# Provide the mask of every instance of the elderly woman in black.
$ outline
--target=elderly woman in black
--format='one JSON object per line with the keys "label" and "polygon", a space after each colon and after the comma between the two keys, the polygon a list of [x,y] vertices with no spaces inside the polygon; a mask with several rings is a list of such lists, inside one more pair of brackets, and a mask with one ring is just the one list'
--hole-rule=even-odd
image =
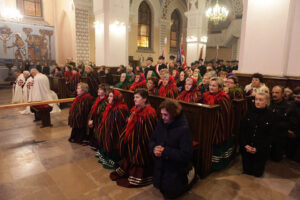
{"label": "elderly woman in black", "polygon": [[191,186],[195,179],[195,171],[192,162],[192,157],[193,151],[192,140],[187,120],[179,103],[173,100],[165,100],[160,106],[161,118],[151,138],[149,145],[149,149],[154,157],[154,163],[153,182],[154,186],[160,190],[166,198],[176,198],[191,188]]}
{"label": "elderly woman in black", "polygon": [[240,140],[240,149],[242,157],[243,165],[243,173],[254,176],[259,177],[263,175],[265,165],[268,155],[269,147],[270,145],[272,121],[272,112],[266,109],[270,102],[270,98],[268,94],[264,92],[260,92],[255,95],[255,108],[248,111],[241,123]]}

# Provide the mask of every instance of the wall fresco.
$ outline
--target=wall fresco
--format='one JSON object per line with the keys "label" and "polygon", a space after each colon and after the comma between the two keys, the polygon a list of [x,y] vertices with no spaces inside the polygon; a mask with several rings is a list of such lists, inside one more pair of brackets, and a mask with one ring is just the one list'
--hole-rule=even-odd
{"label": "wall fresco", "polygon": [[0,21],[0,63],[5,63],[5,61],[9,62],[13,61],[15,65],[19,65],[21,61],[30,60],[44,62],[55,60],[55,48],[54,27],[52,26],[31,24],[27,23]]}

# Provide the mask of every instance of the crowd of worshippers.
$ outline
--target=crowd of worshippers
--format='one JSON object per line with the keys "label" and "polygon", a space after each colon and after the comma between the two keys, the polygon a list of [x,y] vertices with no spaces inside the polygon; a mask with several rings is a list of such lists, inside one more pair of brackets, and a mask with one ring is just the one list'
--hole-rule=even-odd
{"label": "crowd of worshippers", "polygon": [[[134,187],[146,185],[153,183],[167,198],[177,197],[189,189],[196,180],[195,170],[192,163],[193,145],[188,123],[181,106],[175,99],[192,103],[197,102],[212,105],[219,104],[221,109],[219,124],[213,146],[212,170],[219,170],[227,167],[233,156],[232,115],[232,100],[252,96],[254,100],[241,122],[239,149],[242,157],[243,173],[259,177],[263,175],[267,160],[280,161],[285,156],[300,163],[300,86],[291,91],[280,86],[275,86],[270,90],[264,83],[263,75],[257,73],[253,74],[251,83],[243,89],[239,86],[237,77],[232,72],[209,70],[201,76],[199,68],[173,68],[162,63],[152,66],[152,58],[147,58],[147,67],[136,72],[132,75],[132,71],[126,68],[119,68],[120,82],[113,88],[103,84],[98,85],[96,99],[90,92],[89,84],[80,82],[76,89],[77,95],[70,109],[68,122],[72,130],[69,141],[84,145],[90,145],[97,151],[96,155],[104,168],[113,170],[110,174],[110,179],[123,187]],[[134,91],[134,107],[129,110],[121,92],[114,88],[120,88]],[[157,95],[168,98],[160,104],[158,114],[148,101],[148,95]]]}
{"label": "crowd of worshippers", "polygon": [[[68,123],[72,129],[69,141],[85,145],[89,145],[97,150],[98,161],[105,168],[114,170],[110,175],[111,179],[121,186],[128,187],[134,187],[146,185],[152,183],[168,198],[176,197],[188,190],[196,179],[195,170],[192,163],[193,145],[188,124],[181,107],[175,99],[191,103],[201,103],[211,105],[220,104],[221,112],[213,144],[212,170],[219,170],[227,167],[233,156],[234,145],[232,133],[232,99],[243,99],[249,96],[253,98],[253,105],[249,106],[247,112],[240,125],[239,150],[242,156],[243,173],[259,177],[263,175],[266,160],[280,161],[285,157],[300,162],[300,86],[293,90],[278,85],[269,89],[265,83],[263,76],[258,73],[252,74],[252,82],[242,89],[234,72],[238,69],[237,63],[209,62],[205,63],[201,60],[192,63],[189,67],[183,66],[172,57],[167,64],[161,55],[157,64],[153,66],[153,59],[149,56],[146,61],[146,67],[125,67],[121,65],[117,71],[120,76],[120,81],[115,86],[109,68],[102,66],[97,70],[93,64],[87,65],[80,64],[76,67],[74,62],[68,61],[63,69],[54,65],[48,76],[59,77],[64,77],[71,91],[76,97],[70,109]],[[134,93],[134,106],[130,111],[120,91],[108,86],[133,91]],[[148,95],[154,95],[170,98],[160,105],[158,114],[148,101]],[[99,76],[104,76],[107,84],[99,84]],[[87,77],[87,83],[81,83],[81,77]],[[35,65],[34,74],[39,71]]]}

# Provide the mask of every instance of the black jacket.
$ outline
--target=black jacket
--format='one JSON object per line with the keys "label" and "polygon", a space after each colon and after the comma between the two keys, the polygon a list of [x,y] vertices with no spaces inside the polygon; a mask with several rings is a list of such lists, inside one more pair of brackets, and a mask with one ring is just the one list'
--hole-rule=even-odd
{"label": "black jacket", "polygon": [[294,101],[295,102],[292,102],[288,110],[289,128],[289,130],[293,131],[296,135],[298,140],[300,140],[300,105],[299,101],[298,103]]}
{"label": "black jacket", "polygon": [[46,75],[49,75],[50,73],[50,67],[48,66],[44,66],[42,70],[42,73]]}
{"label": "black jacket", "polygon": [[179,92],[181,92],[185,90],[185,79],[184,81],[180,81],[178,80],[177,86],[179,90]]}
{"label": "black jacket", "polygon": [[271,142],[272,130],[273,119],[272,112],[266,108],[264,109],[257,109],[256,107],[251,110],[250,109],[244,118],[241,122],[240,137],[240,142],[241,148],[245,149],[244,148],[244,146],[249,145],[256,148],[257,149],[257,153],[261,153],[267,155],[269,147]]}
{"label": "black jacket", "polygon": [[282,100],[282,101],[278,103],[272,102],[269,108],[270,110],[273,114],[274,121],[273,128],[274,131],[272,137],[272,141],[282,141],[287,138],[288,134],[287,132],[289,123],[288,124],[288,119],[287,115],[288,105],[286,101],[284,100]]}
{"label": "black jacket", "polygon": [[110,85],[114,85],[113,77],[112,74],[109,73],[104,75],[106,76],[105,79],[106,84]]}
{"label": "black jacket", "polygon": [[205,76],[204,75],[207,71],[206,66],[202,65],[198,66],[198,68],[200,71],[201,76]]}
{"label": "black jacket", "polygon": [[[153,183],[155,187],[163,191],[174,192],[184,192],[184,187],[187,183],[187,173],[186,169],[190,164],[192,160],[193,148],[192,144],[192,140],[188,124],[183,112],[181,114],[174,119],[170,124],[164,124],[162,120],[160,120],[153,134],[149,143],[149,151],[154,157],[155,163],[154,161]],[[160,145],[165,148],[163,152],[162,157],[159,158],[154,156],[153,151],[155,146]]]}
{"label": "black jacket", "polygon": [[159,77],[158,74],[157,74],[154,66],[148,66],[144,68],[144,76],[147,77],[148,70],[149,72],[150,70],[154,72],[157,77]]}

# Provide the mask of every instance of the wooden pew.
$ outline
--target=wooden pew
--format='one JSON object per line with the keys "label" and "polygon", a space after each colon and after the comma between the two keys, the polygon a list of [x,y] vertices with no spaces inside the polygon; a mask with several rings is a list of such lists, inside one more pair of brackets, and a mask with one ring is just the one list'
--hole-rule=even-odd
{"label": "wooden pew", "polygon": [[59,99],[66,98],[68,97],[68,91],[66,83],[65,85],[66,80],[63,78],[48,77],[49,79],[50,85],[50,89],[57,93]]}
{"label": "wooden pew", "polygon": [[[214,139],[216,132],[215,132],[217,124],[218,116],[218,112],[220,112],[220,105],[211,106],[197,103],[189,103],[181,101],[178,101],[182,106],[186,117],[189,123],[189,126],[192,134],[193,140],[199,143],[199,148],[195,156],[196,157],[195,164],[197,171],[201,177],[205,177],[210,173],[212,162],[213,139]],[[161,102],[169,98],[161,98],[163,97],[149,95],[149,102],[157,111],[159,117],[160,112],[158,109]],[[133,98],[133,92],[127,90],[117,89],[122,93],[127,104],[130,109],[134,105]]]}
{"label": "wooden pew", "polygon": [[[239,144],[240,132],[240,125],[241,121],[245,115],[248,109],[248,100],[246,99],[233,99],[232,102],[232,134],[234,138],[235,145],[235,149]],[[235,151],[233,152],[236,152],[236,148]]]}
{"label": "wooden pew", "polygon": [[120,82],[120,75],[115,74],[111,75],[113,76],[113,81],[114,85],[115,85]]}
{"label": "wooden pew", "polygon": [[[293,90],[295,87],[300,86],[300,77],[285,76],[279,77],[281,76],[277,76],[263,75],[264,76],[265,84],[269,87],[270,91],[275,85],[282,85],[282,86],[291,88]],[[250,77],[254,74],[245,74],[237,73],[236,76],[237,76],[239,80],[239,84],[243,87],[244,87],[248,84],[251,83],[252,78]]]}
{"label": "wooden pew", "polygon": [[[50,85],[50,89],[57,93],[59,99],[64,98],[70,97],[67,95],[69,94],[67,86],[65,83],[66,82],[65,78],[60,78],[48,77],[49,79]],[[113,75],[114,85],[115,85],[119,82],[120,78],[120,75],[114,74]],[[105,76],[99,76],[99,79],[100,83],[106,83],[106,81]],[[87,78],[85,77],[81,77],[81,82],[83,82],[87,83]]]}

